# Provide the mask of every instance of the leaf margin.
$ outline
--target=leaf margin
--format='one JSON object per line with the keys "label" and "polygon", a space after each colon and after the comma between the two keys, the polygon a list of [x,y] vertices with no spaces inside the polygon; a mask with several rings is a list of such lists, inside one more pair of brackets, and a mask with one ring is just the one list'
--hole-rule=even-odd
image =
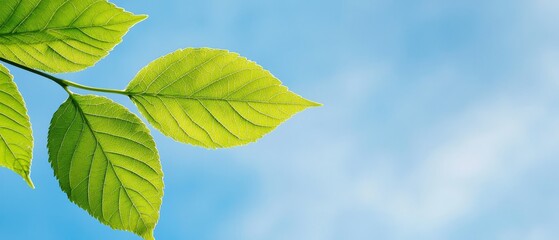
{"label": "leaf margin", "polygon": [[[137,107],[142,116],[146,118],[151,125],[164,135],[169,137],[178,142],[211,149],[224,148],[229,148],[243,146],[257,141],[277,128],[298,113],[308,108],[324,106],[322,104],[306,99],[297,93],[293,92],[268,70],[257,63],[235,52],[230,51],[226,49],[220,49],[204,47],[198,48],[190,47],[176,50],[170,53],[164,55],[152,61],[142,68],[130,82],[124,91],[127,92],[130,99]],[[131,89],[142,74],[148,72],[151,67],[157,63],[163,61],[168,57],[187,51],[215,51],[235,56],[239,59],[243,60],[250,64],[254,64],[257,68],[259,70],[266,74],[271,78],[279,83],[279,87],[285,88],[285,91],[297,98],[299,98],[306,103],[299,106],[304,106],[304,109],[296,111],[289,116],[282,120],[269,131],[260,136],[239,144],[234,144],[223,146],[212,140],[215,145],[196,144],[195,142],[189,142],[179,138],[177,136],[164,131],[156,119],[148,111],[143,104],[139,104],[135,99],[136,96],[145,95],[147,90],[140,92],[131,91]],[[179,130],[185,131],[185,129],[179,126]],[[223,100],[221,99],[209,99],[212,100]],[[169,65],[173,65],[177,63],[172,63]]]}
{"label": "leaf margin", "polygon": [[[28,67],[51,73],[69,73],[78,72],[93,67],[106,57],[119,45],[123,42],[124,38],[134,26],[148,18],[148,15],[144,14],[136,14],[125,9],[108,0],[97,0],[91,4],[95,4],[101,2],[108,4],[114,10],[126,15],[130,18],[128,21],[119,23],[120,24],[131,22],[125,31],[119,32],[120,35],[117,41],[113,42],[111,48],[103,49],[98,46],[91,44],[92,47],[101,49],[104,53],[100,56],[96,56],[96,60],[88,64],[81,67],[72,66],[65,70],[56,70],[50,66],[42,66],[35,64],[37,63],[29,64],[20,58],[21,52],[19,55],[15,53],[7,47],[6,48],[10,53],[12,55],[8,56],[0,51],[0,56],[9,60]],[[52,58],[39,61],[35,57],[31,57],[35,61],[39,62],[46,61],[46,62],[53,61],[61,62],[57,59],[53,60]],[[53,29],[48,28],[37,31],[37,32],[48,31]],[[73,0],[66,0],[61,7]],[[61,42],[61,39],[57,39],[53,42]],[[25,18],[19,25],[23,24],[27,18]],[[78,49],[74,47],[70,51],[75,51]],[[29,14],[31,14],[37,9],[33,9]],[[72,62],[65,58],[63,61]],[[42,1],[44,0],[39,0],[37,7]],[[56,16],[53,14],[50,21]],[[27,55],[32,56],[32,54],[26,53]],[[4,44],[4,46],[11,45],[9,44]],[[17,10],[17,6],[16,8],[12,14]],[[31,63],[30,59],[26,61]],[[78,30],[82,28],[74,28]],[[22,45],[18,43],[14,45]],[[43,56],[47,54],[43,52]],[[0,43],[1,48],[3,44]],[[66,45],[70,46],[67,42]],[[20,2],[25,0],[19,0]],[[91,53],[85,53],[89,55]],[[7,21],[11,19],[6,19]],[[29,59],[29,57],[25,58]]]}
{"label": "leaf margin", "polygon": [[[151,228],[147,228],[145,232],[136,231],[132,229],[128,229],[118,226],[111,225],[99,216],[95,216],[92,209],[88,209],[82,206],[74,199],[72,199],[71,193],[66,190],[56,173],[57,170],[54,169],[53,160],[51,160],[52,155],[51,144],[52,140],[50,136],[51,129],[53,126],[52,121],[49,127],[48,148],[49,162],[62,191],[66,194],[69,200],[77,206],[86,211],[89,215],[97,220],[101,223],[115,230],[120,230],[134,233],[146,240],[154,240],[154,231],[160,219],[160,214],[162,202],[164,195],[164,191],[165,185],[163,180],[164,176],[162,168],[158,149],[149,129],[143,121],[125,107],[118,103],[106,97],[95,95],[85,95],[75,94],[70,92],[68,99],[63,103],[60,106],[53,116],[53,121],[58,112],[66,103],[70,102],[69,104],[76,108],[80,108],[74,97],[88,97],[101,98],[105,101],[110,102],[113,106],[117,106],[121,109],[125,110],[130,117],[134,118],[137,124],[142,127],[144,131],[149,137],[148,141],[150,141],[153,145],[154,154],[158,163],[158,168],[156,169],[160,175],[161,188],[159,190],[161,194],[159,198],[159,202],[155,213],[157,216]],[[85,118],[84,112],[80,112],[81,117]],[[139,209],[135,210],[140,214]],[[120,202],[118,207],[120,210]],[[90,131],[94,132],[91,128]],[[82,109],[77,111],[83,111]],[[85,124],[89,126],[89,123]]]}
{"label": "leaf margin", "polygon": [[[10,84],[13,89],[16,96],[10,95],[10,96],[14,97],[16,101],[20,104],[24,111],[23,113],[18,113],[26,118],[25,124],[26,130],[30,130],[25,134],[29,134],[25,136],[29,142],[28,141],[29,160],[28,158],[29,165],[27,169],[23,169],[24,172],[19,172],[14,168],[5,164],[2,164],[2,161],[0,161],[0,166],[8,169],[21,176],[31,189],[35,188],[34,184],[31,178],[31,169],[33,157],[33,153],[34,141],[33,135],[32,126],[26,105],[23,97],[17,85],[14,80],[14,77],[9,70],[4,65],[0,63],[0,74],[3,74],[7,76],[7,80],[6,84]],[[0,133],[0,137],[7,146],[9,151],[15,156],[13,152],[9,149],[8,144],[5,140]],[[15,158],[14,161],[18,161]],[[24,134],[23,132],[19,134]]]}

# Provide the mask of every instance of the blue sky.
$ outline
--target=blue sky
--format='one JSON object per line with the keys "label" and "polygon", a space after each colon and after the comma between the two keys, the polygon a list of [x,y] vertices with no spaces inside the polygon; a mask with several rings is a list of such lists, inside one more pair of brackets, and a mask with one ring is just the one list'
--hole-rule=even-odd
{"label": "blue sky", "polygon": [[[413,1],[351,0],[272,1],[268,0],[222,1],[170,1],[114,1],[132,12],[149,14],[150,18],[136,26],[110,55],[92,68],[80,73],[60,75],[84,84],[102,87],[123,88],[139,69],[154,59],[180,48],[203,46],[230,49],[256,61],[271,71],[292,90],[325,105],[299,114],[257,143],[241,148],[212,151],[177,143],[152,130],[161,154],[166,186],[160,222],[156,230],[157,239],[242,240],[268,240],[473,239],[541,240],[557,238],[559,221],[559,160],[559,4],[554,0],[508,1],[451,1],[435,0]],[[32,175],[37,189],[31,191],[15,174],[0,168],[0,239],[139,239],[130,233],[115,231],[99,223],[69,201],[60,190],[47,161],[46,135],[51,116],[66,97],[56,84],[10,67],[26,100],[34,129],[35,147]],[[136,112],[136,108],[124,97],[110,96]]]}

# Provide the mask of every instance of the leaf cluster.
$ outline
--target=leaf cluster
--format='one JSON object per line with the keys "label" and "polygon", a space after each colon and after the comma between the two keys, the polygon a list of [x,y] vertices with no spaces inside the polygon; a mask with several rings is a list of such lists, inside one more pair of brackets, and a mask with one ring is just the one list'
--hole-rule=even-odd
{"label": "leaf cluster", "polygon": [[[86,86],[56,77],[49,74],[80,71],[93,65],[109,54],[131,27],[147,17],[126,11],[105,0],[3,0],[0,9],[0,61],[45,77],[60,85],[68,94],[68,98],[53,115],[48,133],[48,146],[49,161],[62,190],[70,200],[104,224],[114,228],[133,232],[145,239],[154,239],[153,231],[158,220],[164,188],[162,167],[156,145],[147,127],[137,116],[121,105],[105,97],[75,94],[69,89],[78,88],[93,91],[127,95],[151,125],[162,133],[180,142],[211,149],[235,147],[256,141],[302,110],[319,105],[288,90],[276,77],[256,63],[229,51],[209,48],[190,48],[178,50],[152,62],[142,69],[124,90],[104,89]],[[8,69],[0,64],[0,165],[15,171],[33,188],[30,172],[33,144],[32,130],[24,101]]]}

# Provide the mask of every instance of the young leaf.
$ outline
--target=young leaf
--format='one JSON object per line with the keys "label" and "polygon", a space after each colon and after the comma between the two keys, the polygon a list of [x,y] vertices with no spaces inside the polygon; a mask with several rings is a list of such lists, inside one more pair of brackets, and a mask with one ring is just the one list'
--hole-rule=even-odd
{"label": "young leaf", "polygon": [[11,74],[7,68],[0,64],[0,166],[10,169],[23,177],[30,187],[34,187],[30,177],[30,170],[32,155],[33,142],[31,126],[25,105],[22,97],[19,92]]}
{"label": "young leaf", "polygon": [[178,141],[208,148],[221,148],[242,145],[255,141],[271,131],[293,115],[309,107],[319,106],[319,104],[309,101],[290,91],[270,73],[255,63],[229,51],[204,48],[198,49],[191,48],[177,51],[156,60],[140,71],[125,90],[130,93],[130,97],[150,123],[166,135]]}
{"label": "young leaf", "polygon": [[86,96],[72,95],[54,114],[49,131],[48,138],[49,160],[62,189],[71,201],[87,211],[101,222],[117,229],[132,231],[147,240],[154,239],[153,231],[158,220],[163,193],[163,175],[155,144],[148,130],[142,122],[125,108],[106,98],[90,95]]}
{"label": "young leaf", "polygon": [[126,33],[132,26],[146,17],[134,15],[104,0],[3,0],[0,9],[0,56],[28,67],[56,73],[78,71],[91,66],[104,57],[118,44]]}

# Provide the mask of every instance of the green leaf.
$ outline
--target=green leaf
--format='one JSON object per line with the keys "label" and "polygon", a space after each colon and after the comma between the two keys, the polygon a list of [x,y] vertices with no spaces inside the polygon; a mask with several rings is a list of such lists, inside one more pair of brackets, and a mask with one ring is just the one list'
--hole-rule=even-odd
{"label": "green leaf", "polygon": [[101,222],[117,229],[132,231],[146,239],[154,239],[153,231],[158,220],[163,193],[163,175],[158,155],[154,141],[145,125],[134,115],[122,106],[106,98],[90,95],[85,96],[77,95],[72,95],[54,114],[49,131],[48,138],[49,160],[62,189],[71,201],[87,211]]}
{"label": "green leaf", "polygon": [[32,155],[33,142],[31,125],[23,99],[16,85],[13,81],[13,77],[7,68],[0,64],[0,165],[9,169],[22,176],[31,188],[34,188],[33,184],[30,177],[30,170]]}
{"label": "green leaf", "polygon": [[130,27],[147,17],[134,15],[104,0],[2,0],[0,11],[0,56],[28,67],[54,73],[79,71],[91,66],[104,57],[120,42]]}
{"label": "green leaf", "polygon": [[237,54],[222,50],[204,48],[198,49],[191,48],[177,51],[156,60],[140,71],[125,90],[130,93],[130,97],[150,123],[164,134],[178,141],[208,148],[222,148],[243,145],[255,141],[271,131],[295,114],[307,108],[320,105],[303,98],[287,89],[277,78],[257,64]]}

